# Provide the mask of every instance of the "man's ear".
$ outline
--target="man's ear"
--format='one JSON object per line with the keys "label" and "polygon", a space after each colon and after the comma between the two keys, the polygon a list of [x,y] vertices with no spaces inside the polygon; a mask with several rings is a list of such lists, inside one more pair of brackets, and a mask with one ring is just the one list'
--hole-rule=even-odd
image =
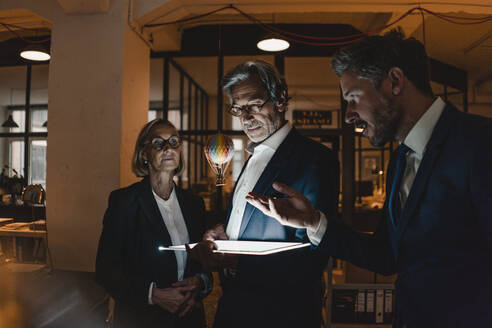
{"label": "man's ear", "polygon": [[392,93],[395,97],[401,93],[405,83],[405,75],[402,70],[398,67],[392,67],[388,72],[388,78],[390,79],[391,85]]}
{"label": "man's ear", "polygon": [[283,91],[279,100],[275,102],[275,108],[276,108],[278,112],[285,112],[287,109],[287,96],[286,91]]}

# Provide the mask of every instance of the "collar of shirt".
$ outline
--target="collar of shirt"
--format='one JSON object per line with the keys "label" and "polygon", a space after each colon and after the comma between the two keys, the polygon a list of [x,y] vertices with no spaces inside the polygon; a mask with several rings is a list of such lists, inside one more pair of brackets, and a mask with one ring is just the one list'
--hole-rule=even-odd
{"label": "collar of shirt", "polygon": [[440,97],[438,97],[412,128],[406,137],[403,143],[416,153],[419,158],[422,158],[424,153],[426,149],[427,144],[446,104]]}
{"label": "collar of shirt", "polygon": [[157,194],[156,194],[154,190],[152,189],[153,194],[157,202],[168,208],[172,206],[173,205],[176,199],[175,189],[173,185],[173,189],[168,200],[166,200],[162,198]]}
{"label": "collar of shirt", "polygon": [[283,126],[270,136],[262,142],[258,143],[251,142],[245,150],[250,154],[252,154],[256,151],[261,151],[262,149],[269,148],[276,151],[280,145],[285,139],[292,129],[292,126],[288,120]]}

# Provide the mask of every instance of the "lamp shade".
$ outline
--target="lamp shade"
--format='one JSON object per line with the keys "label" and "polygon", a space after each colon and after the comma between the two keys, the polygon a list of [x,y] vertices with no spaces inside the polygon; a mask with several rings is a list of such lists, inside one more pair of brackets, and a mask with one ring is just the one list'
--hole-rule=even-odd
{"label": "lamp shade", "polygon": [[2,125],[2,127],[6,127],[11,128],[19,127],[17,123],[13,120],[12,114],[9,114],[8,118]]}
{"label": "lamp shade", "polygon": [[270,36],[262,40],[257,43],[257,47],[261,50],[265,51],[272,52],[282,51],[288,49],[290,46],[289,42],[279,37]]}
{"label": "lamp shade", "polygon": [[23,49],[20,53],[20,56],[25,59],[35,61],[45,61],[50,59],[51,57],[48,50],[46,48],[39,44],[32,44]]}

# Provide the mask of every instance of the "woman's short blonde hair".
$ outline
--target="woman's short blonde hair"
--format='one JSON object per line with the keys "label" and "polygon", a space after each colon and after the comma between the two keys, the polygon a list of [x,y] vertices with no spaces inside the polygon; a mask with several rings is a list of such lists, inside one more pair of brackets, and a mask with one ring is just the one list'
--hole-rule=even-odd
{"label": "woman's short blonde hair", "polygon": [[[178,131],[174,125],[170,121],[158,118],[151,121],[144,125],[138,136],[135,147],[132,159],[132,170],[137,177],[144,177],[149,175],[148,164],[143,156],[146,144],[153,129],[158,126],[165,126],[176,129]],[[175,169],[174,173],[176,176],[181,174],[184,170],[184,163],[182,151],[180,153],[180,158],[178,167]]]}

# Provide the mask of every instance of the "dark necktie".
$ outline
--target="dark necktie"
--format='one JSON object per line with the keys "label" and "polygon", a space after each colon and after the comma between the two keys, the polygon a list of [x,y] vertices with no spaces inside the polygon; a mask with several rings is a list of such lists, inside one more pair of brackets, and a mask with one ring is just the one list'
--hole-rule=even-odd
{"label": "dark necktie", "polygon": [[392,185],[391,190],[388,206],[389,210],[389,214],[394,228],[396,228],[399,222],[400,217],[401,207],[399,193],[400,188],[403,176],[405,171],[406,165],[406,155],[410,149],[410,148],[403,144],[400,144],[398,148],[398,155],[395,172]]}

